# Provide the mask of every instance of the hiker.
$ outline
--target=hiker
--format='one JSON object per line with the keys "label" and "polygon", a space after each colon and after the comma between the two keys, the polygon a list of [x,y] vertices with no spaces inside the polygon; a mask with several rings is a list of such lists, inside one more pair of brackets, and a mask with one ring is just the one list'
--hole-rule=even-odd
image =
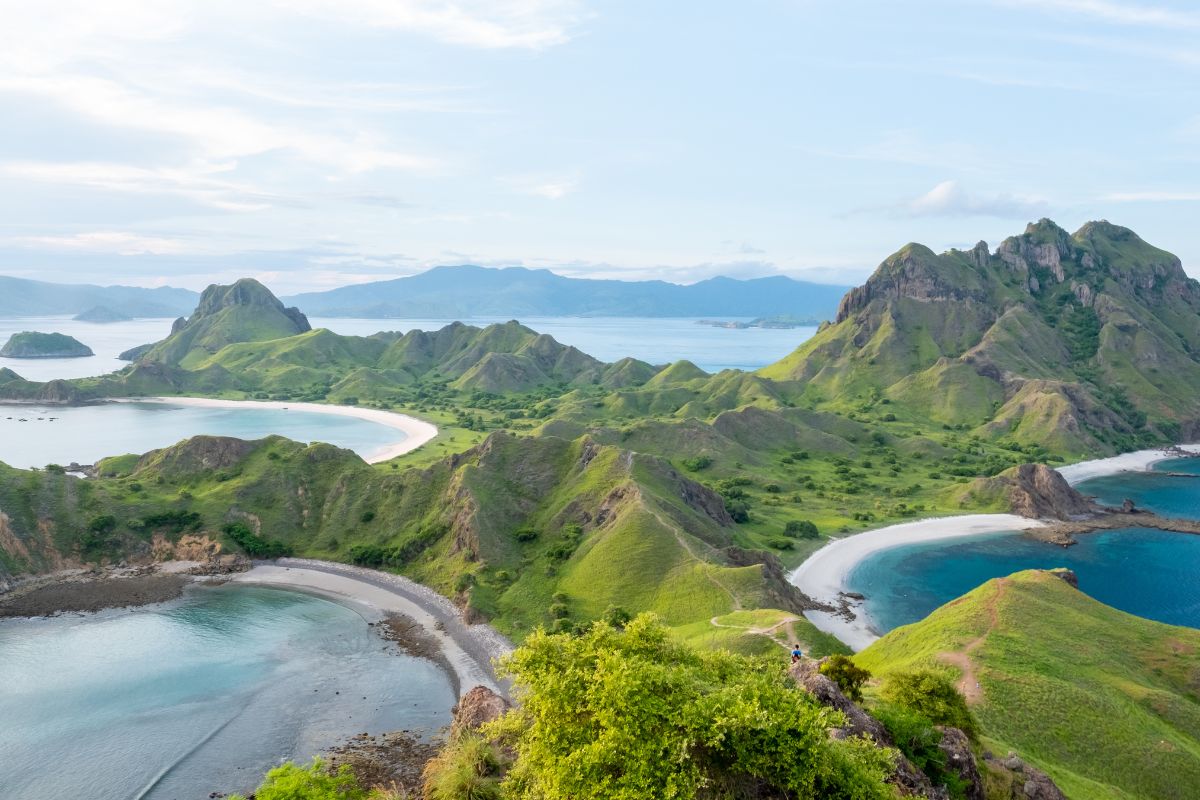
{"label": "hiker", "polygon": [[791,652],[791,662],[794,664],[798,662],[803,658],[803,654],[801,650],[799,643],[794,644]]}

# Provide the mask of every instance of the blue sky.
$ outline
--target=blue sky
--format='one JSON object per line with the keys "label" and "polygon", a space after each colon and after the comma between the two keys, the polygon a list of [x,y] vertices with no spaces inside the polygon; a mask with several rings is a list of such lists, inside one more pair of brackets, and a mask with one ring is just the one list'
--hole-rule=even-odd
{"label": "blue sky", "polygon": [[190,286],[252,274],[283,293],[410,274],[436,264],[527,265],[579,276],[696,280],[713,275],[788,275],[826,282],[859,283],[889,252],[914,239],[937,249],[997,241],[1044,215],[1073,230],[1088,219],[1106,218],[1179,255],[1195,276],[1200,267],[1200,10],[1195,3],[1059,0],[637,2],[568,0],[297,0],[20,3],[0,0],[0,272],[50,280]]}

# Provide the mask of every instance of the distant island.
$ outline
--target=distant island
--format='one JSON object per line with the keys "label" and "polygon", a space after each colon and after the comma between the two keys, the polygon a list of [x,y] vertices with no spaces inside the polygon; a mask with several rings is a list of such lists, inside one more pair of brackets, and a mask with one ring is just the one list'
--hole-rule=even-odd
{"label": "distant island", "polygon": [[462,265],[437,267],[412,276],[280,298],[288,305],[294,305],[310,316],[373,318],[424,318],[467,319],[475,317],[592,316],[631,317],[723,317],[832,319],[848,287],[804,282],[780,275],[745,280],[717,277],[686,285],[657,280],[633,281],[571,278],[543,269],[513,267],[501,269]]}
{"label": "distant island", "polygon": [[118,311],[106,306],[95,306],[74,316],[72,320],[102,324],[129,321],[132,317],[122,312]]}
{"label": "distant island", "polygon": [[0,275],[0,317],[24,317],[54,315],[83,315],[102,308],[129,318],[153,318],[176,317],[190,312],[199,298],[199,293],[190,290],[167,287],[146,288],[142,287],[53,283]]}
{"label": "distant island", "polygon": [[814,327],[820,325],[823,320],[815,317],[798,317],[787,315],[779,315],[770,317],[760,317],[747,321],[718,320],[706,319],[697,320],[697,324],[726,329],[747,329],[751,328],[774,329],[793,329],[803,327]]}
{"label": "distant island", "polygon": [[94,355],[93,351],[87,346],[70,336],[58,333],[26,332],[14,333],[0,351],[0,357],[33,359],[38,358],[59,358],[86,357]]}

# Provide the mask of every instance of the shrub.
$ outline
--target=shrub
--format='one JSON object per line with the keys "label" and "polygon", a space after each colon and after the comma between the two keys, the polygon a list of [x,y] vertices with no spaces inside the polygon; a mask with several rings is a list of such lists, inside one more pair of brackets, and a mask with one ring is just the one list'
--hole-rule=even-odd
{"label": "shrub", "polygon": [[952,798],[964,798],[967,784],[956,772],[947,768],[948,762],[946,753],[939,748],[942,736],[929,719],[915,712],[885,703],[874,709],[873,714],[883,725],[897,747],[916,767],[927,775],[935,786],[946,786]]}
{"label": "shrub", "polygon": [[833,654],[818,668],[821,673],[835,682],[847,697],[857,702],[862,700],[862,687],[870,677],[871,673],[867,670],[856,665],[850,657],[842,654]]}
{"label": "shrub", "polygon": [[539,535],[539,531],[535,528],[531,526],[525,526],[516,530],[515,539],[519,542],[529,542],[537,539]]}
{"label": "shrub", "polygon": [[783,537],[774,537],[769,541],[769,545],[773,548],[781,550],[793,550],[795,546],[794,540]]}
{"label": "shrub", "polygon": [[375,519],[376,513],[372,510],[367,510],[362,513],[359,520],[363,523],[369,523]]}
{"label": "shrub", "polygon": [[448,742],[426,766],[423,774],[424,784],[424,796],[429,800],[498,800],[502,797],[499,774],[501,765],[500,758],[493,746],[475,733],[465,733]]}
{"label": "shrub", "polygon": [[819,537],[819,532],[815,524],[809,520],[793,520],[786,523],[784,532],[786,536],[810,539],[815,539]]}
{"label": "shrub", "polygon": [[892,674],[884,682],[880,694],[883,699],[894,705],[921,715],[934,724],[956,727],[962,730],[969,736],[975,737],[976,725],[963,696],[958,691],[949,677],[940,672],[925,670]]}
{"label": "shrub", "polygon": [[769,483],[764,486],[764,490],[769,493],[776,494],[780,493],[782,491],[782,487],[778,484],[773,483]]}
{"label": "shrub", "polygon": [[702,455],[684,459],[681,462],[686,469],[693,472],[704,470],[712,464],[712,457]]}
{"label": "shrub", "polygon": [[[348,765],[342,765],[337,771],[330,771],[319,758],[315,758],[309,766],[301,767],[290,761],[268,772],[263,783],[253,795],[258,800],[365,800],[367,794],[358,784]],[[229,800],[245,800],[239,795],[232,795]]]}
{"label": "shrub", "polygon": [[503,783],[509,797],[598,799],[602,798],[695,797],[719,787],[754,786],[758,796],[822,797],[831,800],[879,800],[895,796],[883,780],[892,765],[889,753],[861,740],[833,741],[825,733],[830,717],[808,694],[789,688],[776,665],[725,651],[698,651],[673,641],[668,632],[651,614],[635,617],[622,632],[600,622],[573,637],[536,632],[502,662],[502,671],[516,681],[523,703],[483,729],[484,737],[496,737],[517,756]]}
{"label": "shrub", "polygon": [[275,558],[290,555],[292,547],[281,541],[264,538],[253,532],[246,524],[239,522],[234,522],[224,526],[222,531],[251,557],[266,558]]}

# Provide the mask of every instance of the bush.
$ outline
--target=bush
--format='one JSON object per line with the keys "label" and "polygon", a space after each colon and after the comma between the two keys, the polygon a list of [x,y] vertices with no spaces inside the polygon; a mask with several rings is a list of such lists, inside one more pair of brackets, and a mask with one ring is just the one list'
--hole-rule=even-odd
{"label": "bush", "polygon": [[712,464],[712,458],[704,455],[683,459],[681,462],[686,469],[693,472],[704,470]]}
{"label": "bush", "polygon": [[966,704],[965,698],[958,691],[949,677],[940,672],[926,670],[921,671],[891,674],[885,681],[880,693],[882,698],[892,704],[925,717],[933,724],[957,727],[973,738],[977,730],[975,722]]}
{"label": "bush", "polygon": [[821,797],[830,800],[879,800],[895,796],[883,781],[892,764],[889,753],[861,740],[833,741],[826,734],[829,716],[808,694],[789,688],[776,664],[723,651],[698,651],[673,641],[668,632],[653,616],[644,614],[633,619],[622,632],[599,622],[574,637],[536,632],[502,662],[502,671],[516,681],[523,703],[483,729],[484,737],[496,737],[517,756],[503,783],[509,797],[591,799],[696,796],[719,787],[754,786],[759,796]]}
{"label": "bush", "polygon": [[835,682],[847,697],[856,702],[862,701],[862,687],[871,676],[869,671],[856,665],[850,657],[842,654],[833,654],[818,668],[821,673]]}
{"label": "bush", "polygon": [[784,550],[793,550],[795,546],[794,540],[783,537],[774,537],[769,540],[769,546],[775,549]]}
{"label": "bush", "polygon": [[784,532],[786,536],[810,539],[815,539],[819,537],[819,532],[815,524],[809,520],[793,520],[786,523]]}
{"label": "bush", "polygon": [[231,539],[249,556],[260,558],[278,558],[292,554],[291,547],[282,541],[264,538],[253,532],[246,524],[239,522],[234,522],[224,526],[222,530]]}
{"label": "bush", "polygon": [[953,769],[948,769],[947,754],[939,748],[943,736],[929,719],[915,712],[889,704],[883,704],[872,711],[873,715],[881,722],[898,749],[937,786],[946,786],[952,798],[963,798],[968,785]]}
{"label": "bush", "polygon": [[499,776],[501,761],[494,747],[475,733],[466,733],[448,742],[426,766],[423,774],[424,784],[424,797],[428,800],[498,800],[502,797]]}
{"label": "bush", "polygon": [[537,539],[539,535],[539,531],[535,528],[531,526],[526,526],[517,530],[515,534],[515,539],[519,542],[529,542]]}
{"label": "bush", "polygon": [[369,523],[373,521],[376,515],[373,510],[369,510],[363,512],[360,517],[360,521],[363,523]]}
{"label": "bush", "polygon": [[776,494],[780,493],[782,491],[782,487],[778,484],[773,483],[769,483],[764,486],[764,490],[769,493]]}
{"label": "bush", "polygon": [[[343,765],[336,771],[329,771],[319,758],[315,758],[309,766],[301,767],[290,761],[268,772],[263,783],[253,795],[258,800],[365,800],[367,794],[358,784],[349,766]],[[245,800],[239,795],[232,795],[229,800]]]}

